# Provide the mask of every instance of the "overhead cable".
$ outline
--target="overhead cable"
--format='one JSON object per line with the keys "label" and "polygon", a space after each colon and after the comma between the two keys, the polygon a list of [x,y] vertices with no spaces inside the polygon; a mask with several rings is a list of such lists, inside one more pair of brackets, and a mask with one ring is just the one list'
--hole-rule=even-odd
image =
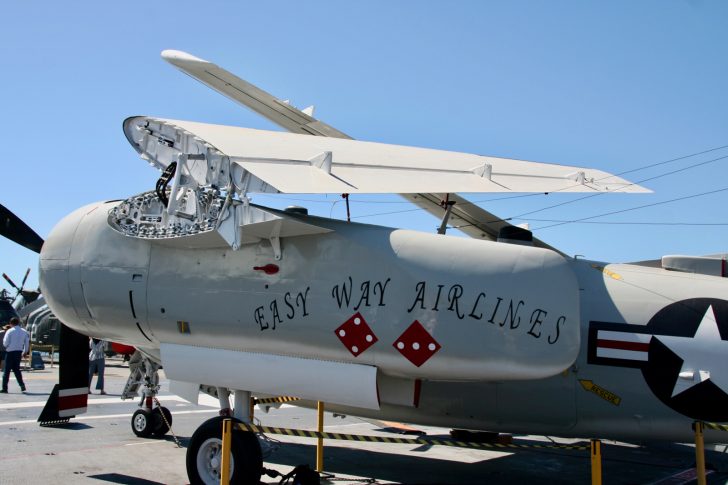
{"label": "overhead cable", "polygon": [[612,211],[600,214],[553,224],[534,229],[532,231],[540,230],[567,224],[585,221],[596,218],[623,213],[646,208],[689,199],[717,193],[721,192],[728,191],[728,187],[723,188],[696,194],[676,198],[668,200],[643,205],[630,208]]}
{"label": "overhead cable", "polygon": [[590,224],[599,225],[641,225],[664,226],[728,226],[728,222],[667,222],[645,221],[577,221],[553,219],[532,219],[522,219],[531,222],[542,222],[565,223]]}

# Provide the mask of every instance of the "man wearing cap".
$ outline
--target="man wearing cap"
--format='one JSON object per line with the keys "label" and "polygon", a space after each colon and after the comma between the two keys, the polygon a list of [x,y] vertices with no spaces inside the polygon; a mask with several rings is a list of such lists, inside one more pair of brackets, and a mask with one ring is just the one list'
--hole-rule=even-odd
{"label": "man wearing cap", "polygon": [[9,320],[10,327],[6,332],[3,341],[6,350],[5,367],[3,371],[2,386],[0,393],[7,393],[10,372],[13,372],[20,387],[22,392],[26,391],[21,372],[20,367],[21,360],[24,355],[28,355],[29,349],[29,335],[24,329],[19,326],[20,321],[16,316]]}

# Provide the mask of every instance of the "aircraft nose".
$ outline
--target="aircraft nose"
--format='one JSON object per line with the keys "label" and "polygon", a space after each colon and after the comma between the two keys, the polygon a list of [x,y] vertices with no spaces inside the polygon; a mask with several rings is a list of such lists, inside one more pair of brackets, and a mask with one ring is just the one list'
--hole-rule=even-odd
{"label": "aircraft nose", "polygon": [[53,229],[43,245],[40,255],[40,284],[43,295],[50,308],[63,323],[76,330],[82,331],[84,326],[83,322],[74,308],[82,303],[77,292],[71,282],[80,278],[80,266],[73,261],[73,249],[83,231],[79,230],[85,217],[99,208],[104,203],[95,203],[80,208],[63,218]]}

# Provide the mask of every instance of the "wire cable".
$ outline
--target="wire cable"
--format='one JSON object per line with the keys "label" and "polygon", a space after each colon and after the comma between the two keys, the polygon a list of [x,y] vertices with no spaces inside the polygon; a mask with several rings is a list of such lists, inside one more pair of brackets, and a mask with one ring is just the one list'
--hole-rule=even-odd
{"label": "wire cable", "polygon": [[644,221],[577,221],[553,219],[532,219],[522,219],[531,222],[542,222],[565,223],[593,224],[598,225],[641,225],[664,226],[728,226],[728,222],[707,222],[703,223],[699,222],[666,222]]}
{"label": "wire cable", "polygon": [[[635,185],[678,173],[704,165],[728,158],[728,154],[724,156],[701,162],[678,169],[662,174],[646,178],[630,184],[627,186]],[[519,214],[510,218],[514,219],[544,211],[553,208],[578,202],[587,199],[603,195],[607,193],[611,193],[614,191],[608,191],[604,192],[599,192],[556,204],[539,209]]]}
{"label": "wire cable", "polygon": [[605,213],[572,220],[553,224],[534,229],[532,231],[540,230],[554,227],[566,224],[585,221],[596,218],[628,212],[641,209],[689,199],[700,197],[726,191],[728,191],[728,187],[705,192],[676,198],[668,200],[643,205],[630,208],[612,211]]}
{"label": "wire cable", "polygon": [[[591,194],[567,201],[566,201],[505,218],[480,223],[487,224],[501,222],[505,222],[516,219],[523,220],[525,215],[526,216],[547,210],[603,195],[607,193],[613,193],[613,191],[608,191]],[[685,171],[722,160],[728,159],[728,155],[700,162],[668,172],[643,179],[629,185],[634,185],[653,180]],[[574,221],[567,221],[552,225],[543,227],[538,229],[543,229],[573,222],[579,222],[579,219]],[[464,224],[466,225],[452,226],[457,229],[472,226],[475,224]],[[638,209],[651,206],[649,204],[631,209],[625,209],[625,211]],[[652,205],[657,205],[668,202],[680,200],[683,199],[672,199],[674,200],[656,203]],[[701,154],[716,150],[721,148],[716,148],[699,153]],[[650,165],[653,166],[660,165],[671,162],[669,161]],[[671,160],[674,161],[690,157],[686,156]],[[714,192],[705,192],[707,193],[695,195],[696,196],[706,195]],[[593,216],[597,218],[602,216]],[[631,171],[639,170],[638,168]],[[724,188],[717,191],[725,190]]]}

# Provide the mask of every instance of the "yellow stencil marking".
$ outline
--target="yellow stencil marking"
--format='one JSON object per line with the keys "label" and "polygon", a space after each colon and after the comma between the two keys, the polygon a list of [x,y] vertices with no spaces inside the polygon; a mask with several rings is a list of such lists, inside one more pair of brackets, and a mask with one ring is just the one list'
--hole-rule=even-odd
{"label": "yellow stencil marking", "polygon": [[582,387],[587,391],[591,392],[595,394],[601,398],[617,406],[619,406],[621,402],[621,397],[612,392],[605,389],[599,386],[590,380],[580,380],[579,381]]}
{"label": "yellow stencil marking", "polygon": [[592,264],[591,267],[607,275],[616,280],[622,280],[622,276],[621,275],[610,270],[604,267],[594,264]]}

